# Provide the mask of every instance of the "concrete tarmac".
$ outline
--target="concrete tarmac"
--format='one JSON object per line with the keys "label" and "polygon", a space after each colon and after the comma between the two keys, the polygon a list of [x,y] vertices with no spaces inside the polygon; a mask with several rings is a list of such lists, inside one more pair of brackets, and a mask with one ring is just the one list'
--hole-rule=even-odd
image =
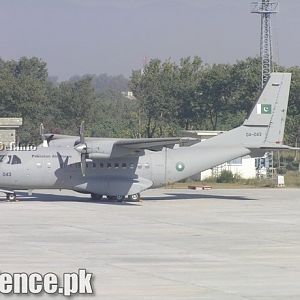
{"label": "concrete tarmac", "polygon": [[[54,272],[60,275],[83,268],[94,274],[94,296],[75,296],[74,299],[136,300],[269,300],[300,300],[300,189],[259,189],[194,191],[186,190],[166,190],[161,189],[147,191],[142,195],[144,200],[140,203],[122,204],[104,201],[91,201],[87,196],[68,191],[35,191],[32,197],[22,193],[19,202],[0,201],[0,226],[1,230],[0,253],[0,272],[38,272],[43,273]],[[65,299],[59,295],[52,298],[44,293],[40,299]],[[12,294],[8,299],[24,299]],[[37,299],[33,295],[25,299]]]}

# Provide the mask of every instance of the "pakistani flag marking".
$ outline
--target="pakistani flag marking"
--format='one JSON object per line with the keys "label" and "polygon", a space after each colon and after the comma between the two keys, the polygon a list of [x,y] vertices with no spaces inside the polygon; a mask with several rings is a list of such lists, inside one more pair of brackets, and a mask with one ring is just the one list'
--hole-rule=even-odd
{"label": "pakistani flag marking", "polygon": [[257,104],[257,114],[271,114],[272,112],[272,108],[271,104]]}
{"label": "pakistani flag marking", "polygon": [[176,170],[179,171],[183,171],[185,167],[183,163],[181,162],[177,162],[176,166]]}

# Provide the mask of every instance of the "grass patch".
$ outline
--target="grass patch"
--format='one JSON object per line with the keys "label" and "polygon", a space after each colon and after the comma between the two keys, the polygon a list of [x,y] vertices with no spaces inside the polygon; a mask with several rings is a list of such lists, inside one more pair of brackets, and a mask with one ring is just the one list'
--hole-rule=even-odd
{"label": "grass patch", "polygon": [[[244,179],[236,178],[231,182],[218,182],[216,177],[210,177],[203,181],[196,181],[180,182],[168,185],[168,188],[173,188],[184,189],[188,188],[189,185],[204,186],[206,185],[211,186],[215,189],[227,189],[225,188],[231,189],[254,188],[273,188],[277,187],[276,182],[276,177],[274,180],[270,179]],[[300,173],[297,171],[289,171],[284,175],[285,181],[285,187],[300,187]],[[229,177],[231,181],[231,177],[229,176]]]}

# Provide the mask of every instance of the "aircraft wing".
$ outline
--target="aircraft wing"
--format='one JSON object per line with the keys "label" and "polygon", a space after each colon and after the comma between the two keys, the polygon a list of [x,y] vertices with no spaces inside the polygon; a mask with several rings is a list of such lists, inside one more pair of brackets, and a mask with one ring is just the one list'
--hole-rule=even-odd
{"label": "aircraft wing", "polygon": [[[92,148],[93,150],[106,148],[117,148],[131,151],[138,150],[143,150],[160,151],[163,147],[172,148],[177,144],[179,144],[182,146],[189,146],[200,141],[194,138],[179,137],[161,138],[142,138],[136,139],[112,138],[86,137],[85,140],[88,148]],[[66,143],[70,146],[76,146],[79,142],[78,136],[58,134],[47,133],[44,135],[50,145],[57,146],[65,146]]]}
{"label": "aircraft wing", "polygon": [[78,139],[78,136],[67,135],[59,134],[48,133],[44,134],[44,135],[47,140],[65,139],[69,139],[71,138]]}
{"label": "aircraft wing", "polygon": [[187,139],[183,139],[177,137],[172,138],[153,138],[131,139],[114,139],[92,138],[87,138],[84,145],[80,144],[74,148],[79,152],[88,154],[88,158],[92,159],[115,158],[131,155],[143,155],[145,150],[156,151],[160,151],[165,147],[169,148],[173,148],[177,144],[182,144]]}
{"label": "aircraft wing", "polygon": [[142,139],[123,139],[115,141],[114,144],[115,147],[122,147],[130,149],[143,150],[148,149],[146,150],[158,151],[162,150],[163,147],[173,148],[175,144],[179,144],[181,142],[181,138],[146,138]]}

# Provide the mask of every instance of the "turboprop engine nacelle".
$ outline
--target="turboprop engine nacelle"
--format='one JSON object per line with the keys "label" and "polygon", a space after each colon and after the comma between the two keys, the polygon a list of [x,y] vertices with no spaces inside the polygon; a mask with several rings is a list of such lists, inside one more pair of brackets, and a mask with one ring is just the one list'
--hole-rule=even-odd
{"label": "turboprop engine nacelle", "polygon": [[131,155],[140,155],[144,153],[144,151],[139,151],[138,153],[132,149],[127,148],[123,147],[117,147],[114,145],[115,141],[107,141],[104,140],[100,141],[93,142],[93,141],[88,142],[85,144],[81,144],[79,145],[75,148],[78,152],[87,154],[88,158],[93,159],[103,159],[116,158]]}

